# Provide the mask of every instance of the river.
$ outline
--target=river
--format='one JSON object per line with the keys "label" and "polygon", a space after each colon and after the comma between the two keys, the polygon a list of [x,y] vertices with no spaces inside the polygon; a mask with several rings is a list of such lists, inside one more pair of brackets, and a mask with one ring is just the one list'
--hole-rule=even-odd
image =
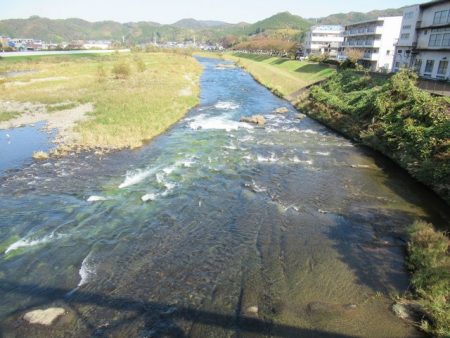
{"label": "river", "polygon": [[[390,309],[392,294],[405,292],[409,282],[404,265],[405,229],[414,219],[423,218],[442,225],[448,218],[445,205],[429,191],[414,181],[387,159],[338,135],[307,117],[300,119],[293,107],[273,95],[241,69],[219,67],[222,61],[199,58],[205,69],[201,81],[201,104],[171,129],[139,150],[118,152],[102,157],[89,153],[71,155],[64,158],[24,163],[21,167],[6,171],[0,176],[0,333],[7,337],[125,337],[421,337],[420,333],[396,317]],[[66,315],[50,327],[28,325],[21,319],[26,311],[57,306],[66,309]],[[263,114],[267,120],[265,129],[239,122],[240,116]],[[285,106],[290,113],[276,114],[271,112]]]}

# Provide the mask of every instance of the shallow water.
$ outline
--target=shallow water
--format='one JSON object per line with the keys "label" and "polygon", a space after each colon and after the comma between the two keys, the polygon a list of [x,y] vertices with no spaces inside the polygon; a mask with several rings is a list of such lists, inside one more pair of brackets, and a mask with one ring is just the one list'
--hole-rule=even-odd
{"label": "shallow water", "polygon": [[[5,336],[30,337],[103,336],[124,337],[224,337],[247,336],[309,337],[420,337],[418,332],[395,317],[390,310],[390,293],[405,291],[408,285],[408,276],[404,268],[404,229],[417,217],[443,224],[448,221],[445,206],[430,192],[414,182],[388,160],[350,142],[308,118],[296,119],[294,109],[259,85],[242,70],[217,67],[222,61],[200,59],[205,68],[202,80],[201,104],[169,131],[138,151],[124,151],[102,158],[87,154],[34,163],[0,178],[0,310],[1,330]],[[51,328],[29,327],[21,319],[26,310],[62,305],[68,314]],[[268,119],[266,129],[237,122],[242,115],[262,114]],[[282,105],[291,111],[285,115],[270,113]]]}
{"label": "shallow water", "polygon": [[47,151],[53,147],[51,141],[55,134],[49,134],[43,131],[44,122],[42,122],[32,126],[27,126],[5,130],[0,130],[0,176],[3,175],[6,170],[11,169],[19,168],[30,161],[34,151]]}

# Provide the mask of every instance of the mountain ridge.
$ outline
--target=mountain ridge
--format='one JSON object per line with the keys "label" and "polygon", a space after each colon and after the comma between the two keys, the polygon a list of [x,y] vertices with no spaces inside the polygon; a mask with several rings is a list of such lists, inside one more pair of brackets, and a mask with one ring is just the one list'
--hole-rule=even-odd
{"label": "mountain ridge", "polygon": [[293,41],[301,39],[305,32],[314,24],[346,24],[373,19],[380,16],[387,16],[398,15],[402,13],[402,8],[397,9],[375,10],[366,13],[354,12],[333,14],[323,18],[307,19],[289,12],[281,12],[254,23],[247,23],[243,22],[235,24],[214,20],[198,20],[191,18],[182,19],[172,24],[162,24],[150,21],[145,21],[122,23],[110,20],[91,22],[80,18],[52,19],[36,16],[32,16],[26,19],[12,19],[0,20],[0,35],[18,38],[28,38],[41,39],[47,41],[58,42],[76,40],[105,40],[126,41],[130,43],[144,43],[152,41],[156,38],[159,41],[180,41],[191,40],[195,35],[199,41],[215,43],[231,36],[239,40],[251,38],[257,36]]}

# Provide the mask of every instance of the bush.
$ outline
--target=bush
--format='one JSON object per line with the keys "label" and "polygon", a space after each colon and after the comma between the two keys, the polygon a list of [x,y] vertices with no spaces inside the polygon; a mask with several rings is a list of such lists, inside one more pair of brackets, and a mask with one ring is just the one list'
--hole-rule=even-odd
{"label": "bush", "polygon": [[146,65],[144,61],[139,56],[135,56],[134,60],[137,68],[138,72],[144,72],[146,69]]}
{"label": "bush", "polygon": [[120,61],[113,66],[112,72],[116,79],[123,79],[128,78],[131,73],[131,69],[129,65],[129,64],[122,60],[123,61]]}
{"label": "bush", "polygon": [[100,82],[104,82],[106,80],[107,74],[107,73],[103,65],[104,64],[99,64],[97,68],[97,80]]}
{"label": "bush", "polygon": [[430,319],[431,323],[422,322],[422,328],[431,334],[438,337],[450,337],[450,268],[449,239],[444,233],[434,230],[433,225],[420,221],[413,224],[409,232],[410,238],[408,244],[408,266],[412,273],[412,278],[411,283],[418,298],[418,302],[423,308]]}

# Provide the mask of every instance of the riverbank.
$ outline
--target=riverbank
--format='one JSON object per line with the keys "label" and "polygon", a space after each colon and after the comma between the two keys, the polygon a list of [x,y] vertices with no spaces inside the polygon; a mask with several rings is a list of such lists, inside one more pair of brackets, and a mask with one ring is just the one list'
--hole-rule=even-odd
{"label": "riverbank", "polygon": [[448,141],[450,137],[450,104],[446,98],[434,96],[417,88],[415,74],[401,72],[388,79],[348,70],[337,73],[321,86],[315,86],[303,97],[297,99],[296,106],[312,117],[353,139],[383,153],[409,172],[409,174],[431,188],[450,204],[450,145]]}
{"label": "riverbank", "polygon": [[264,55],[259,55],[238,53],[227,54],[223,54],[223,58],[233,61],[246,70],[259,82],[269,89],[279,97],[288,98],[301,89],[315,83],[326,79],[335,73],[334,69],[322,64],[275,57]]}
{"label": "riverbank", "polygon": [[101,148],[107,150],[139,147],[146,141],[162,133],[181,118],[191,108],[199,103],[199,79],[202,68],[195,59],[189,56],[167,53],[138,53],[124,54],[81,54],[16,58],[0,60],[0,75],[15,72],[16,76],[1,78],[2,94],[0,105],[0,129],[6,129],[34,123],[41,120],[48,120],[48,128],[58,128],[59,134],[56,140],[60,145],[87,148]]}

